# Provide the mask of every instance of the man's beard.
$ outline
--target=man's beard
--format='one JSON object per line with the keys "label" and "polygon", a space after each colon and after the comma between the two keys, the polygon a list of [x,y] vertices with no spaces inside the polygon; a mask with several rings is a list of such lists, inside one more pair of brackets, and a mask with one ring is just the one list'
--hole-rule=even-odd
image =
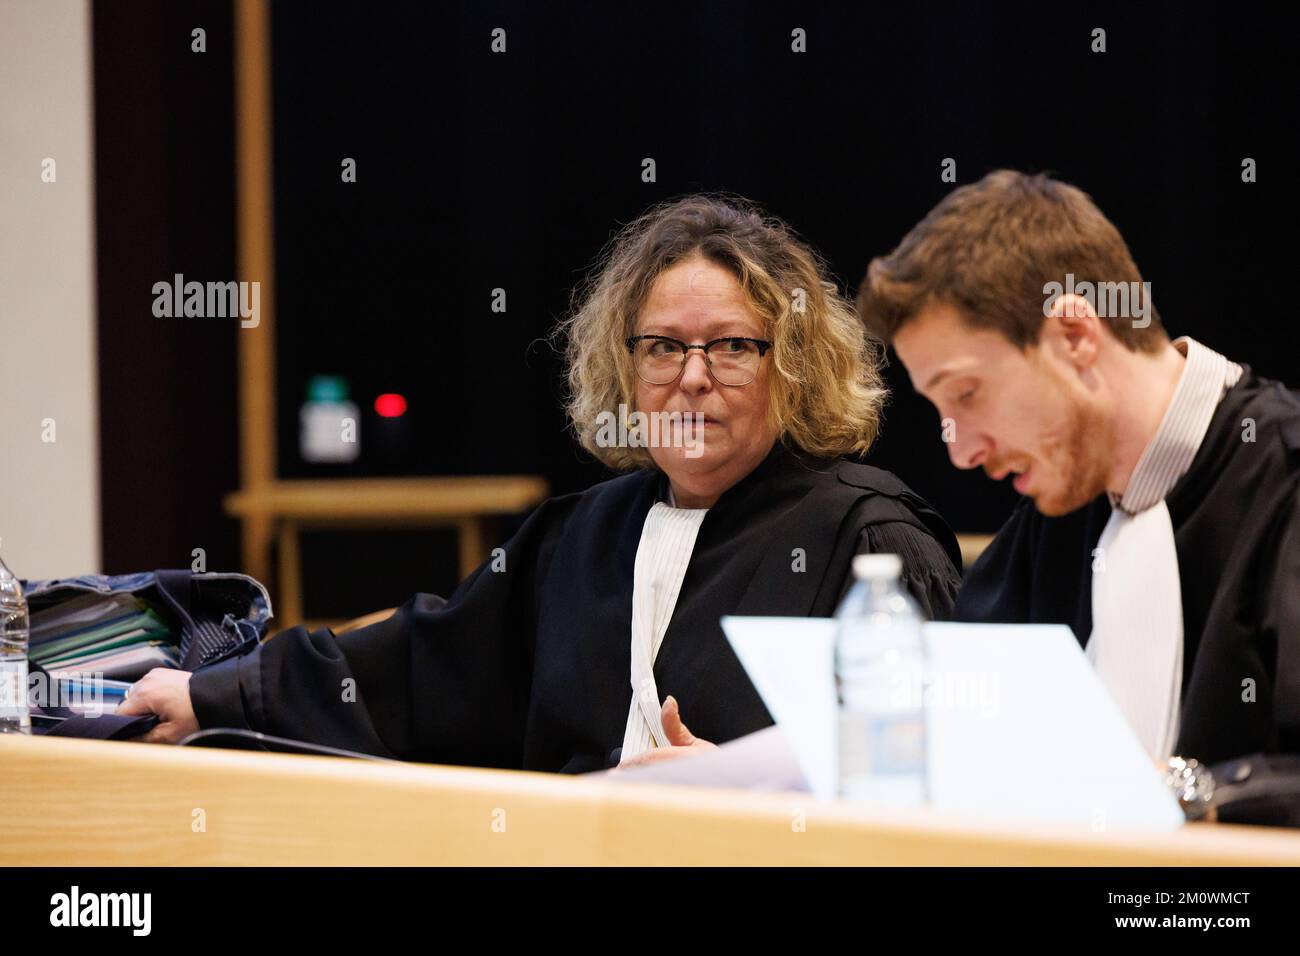
{"label": "man's beard", "polygon": [[1063,441],[1046,452],[1045,459],[1064,482],[1064,487],[1049,490],[1035,498],[1035,508],[1047,517],[1063,515],[1085,506],[1105,491],[1110,467],[1110,454],[1113,443],[1113,426],[1109,419],[1082,405],[1072,405],[1069,414],[1069,422]]}

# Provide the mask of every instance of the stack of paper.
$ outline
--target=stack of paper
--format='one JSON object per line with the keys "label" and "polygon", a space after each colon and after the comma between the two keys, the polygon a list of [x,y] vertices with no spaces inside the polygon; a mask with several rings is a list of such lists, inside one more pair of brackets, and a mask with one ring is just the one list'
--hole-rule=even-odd
{"label": "stack of paper", "polygon": [[[1168,831],[1183,825],[1182,811],[1094,671],[1070,629],[1061,626],[930,623],[924,629],[930,675],[924,697],[927,715],[927,770],[931,808],[941,812],[1014,821],[1059,824],[1097,832],[1120,828]],[[837,795],[837,704],[833,659],[836,622],[829,619],[774,617],[723,617],[724,632],[777,725],[693,756],[621,771],[612,778],[619,781],[738,787],[763,790],[806,789],[829,800]]]}
{"label": "stack of paper", "polygon": [[128,682],[136,680],[154,667],[179,667],[176,640],[168,623],[143,600],[132,595],[95,593],[76,598],[31,614],[29,657],[54,675],[77,671],[83,678],[93,674],[108,680]]}

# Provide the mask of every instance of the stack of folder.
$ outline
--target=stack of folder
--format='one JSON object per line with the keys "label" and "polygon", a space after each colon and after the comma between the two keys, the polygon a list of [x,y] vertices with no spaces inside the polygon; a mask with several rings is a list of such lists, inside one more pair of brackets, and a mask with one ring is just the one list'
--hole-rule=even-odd
{"label": "stack of folder", "polygon": [[179,667],[179,655],[176,638],[170,625],[145,601],[133,595],[121,593],[95,593],[78,597],[31,613],[29,658],[57,678],[95,685],[106,697],[117,697],[132,683],[154,667]]}

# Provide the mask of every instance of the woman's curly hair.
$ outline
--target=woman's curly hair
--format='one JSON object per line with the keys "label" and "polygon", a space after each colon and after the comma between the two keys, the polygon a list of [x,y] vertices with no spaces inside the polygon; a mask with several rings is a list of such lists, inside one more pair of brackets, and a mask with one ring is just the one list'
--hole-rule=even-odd
{"label": "woman's curly hair", "polygon": [[640,447],[602,447],[595,442],[601,413],[615,413],[620,403],[634,407],[636,375],[625,341],[634,332],[637,315],[658,275],[673,265],[697,254],[732,272],[751,307],[764,323],[766,337],[772,340],[769,415],[783,441],[816,456],[833,457],[866,453],[878,433],[886,391],[880,372],[882,348],[866,332],[851,302],[839,293],[823,260],[785,224],[742,198],[701,193],[659,204],[620,230],[605,247],[586,279],[574,291],[570,310],[551,335],[564,342],[568,387],[566,408],[576,439],[610,468],[621,471],[654,466],[647,449]]}

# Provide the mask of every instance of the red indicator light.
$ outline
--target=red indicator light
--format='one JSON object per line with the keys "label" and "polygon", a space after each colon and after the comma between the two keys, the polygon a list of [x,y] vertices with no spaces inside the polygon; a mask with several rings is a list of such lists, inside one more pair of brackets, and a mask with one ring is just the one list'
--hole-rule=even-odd
{"label": "red indicator light", "polygon": [[402,416],[407,410],[407,401],[402,395],[394,393],[386,393],[378,396],[374,402],[374,410],[379,416],[387,418],[394,418]]}

